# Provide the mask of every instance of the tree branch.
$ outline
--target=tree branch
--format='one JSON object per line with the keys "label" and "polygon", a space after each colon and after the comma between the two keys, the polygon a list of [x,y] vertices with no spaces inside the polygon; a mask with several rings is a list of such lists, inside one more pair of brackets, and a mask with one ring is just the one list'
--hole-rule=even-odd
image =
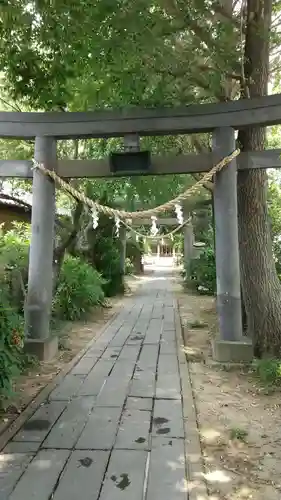
{"label": "tree branch", "polygon": [[[221,16],[235,25],[239,30],[241,29],[240,20],[235,17],[226,10],[220,2],[218,2],[212,5],[212,6],[215,12]],[[246,31],[245,26],[244,25],[242,29],[244,34]]]}
{"label": "tree branch", "polygon": [[0,102],[1,100],[4,104],[12,109],[17,112],[21,112],[21,109],[16,105],[14,105],[5,100],[3,97],[0,97]]}

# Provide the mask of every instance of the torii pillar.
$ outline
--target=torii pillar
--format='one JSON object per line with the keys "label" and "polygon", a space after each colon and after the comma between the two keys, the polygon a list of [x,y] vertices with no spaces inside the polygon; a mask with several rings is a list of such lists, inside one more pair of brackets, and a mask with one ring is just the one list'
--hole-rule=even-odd
{"label": "torii pillar", "polygon": [[121,224],[119,229],[120,247],[120,270],[123,277],[124,278],[126,270],[126,227],[122,224]]}
{"label": "torii pillar", "polygon": [[[58,346],[57,337],[51,336],[50,325],[52,302],[53,278],[53,260],[55,213],[55,189],[54,182],[40,171],[35,169],[33,175],[33,184],[31,234],[31,239],[29,257],[28,289],[25,306],[25,350],[29,353],[35,355],[41,360],[48,360],[56,354]],[[35,160],[41,163],[50,170],[56,170],[56,141],[49,137],[36,137],[35,144]]]}
{"label": "torii pillar", "polygon": [[[184,257],[184,265],[188,278],[190,278],[190,269],[192,258],[193,260],[194,252],[193,246],[194,244],[194,234],[192,222],[188,222],[184,227],[184,236],[183,243],[184,249],[183,247],[184,253],[183,251]],[[186,217],[189,217],[189,214],[186,214]]]}
{"label": "torii pillar", "polygon": [[[213,355],[216,360],[222,362],[237,362],[250,361],[253,355],[251,343],[243,336],[241,298],[238,229],[237,186],[237,163],[235,159],[215,175],[214,192],[215,239],[217,295],[217,307],[219,323],[219,335],[213,344]],[[235,130],[229,127],[224,127],[213,131],[213,148],[222,158],[232,153],[235,149]]]}

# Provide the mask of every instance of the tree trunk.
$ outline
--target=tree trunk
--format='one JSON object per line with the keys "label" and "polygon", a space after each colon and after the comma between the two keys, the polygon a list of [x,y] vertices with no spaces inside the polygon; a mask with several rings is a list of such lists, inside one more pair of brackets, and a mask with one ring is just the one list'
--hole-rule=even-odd
{"label": "tree trunk", "polygon": [[[260,358],[263,354],[281,356],[281,286],[275,269],[267,208],[267,175],[265,170],[249,170],[238,173],[239,237],[240,241],[241,275],[243,294],[247,316],[248,334],[253,338],[255,355]],[[269,71],[269,41],[272,7],[272,0],[248,0],[245,48],[245,82],[249,90],[250,98],[267,94],[267,90]],[[242,150],[263,150],[265,145],[265,129],[256,126],[239,132],[238,140]]]}

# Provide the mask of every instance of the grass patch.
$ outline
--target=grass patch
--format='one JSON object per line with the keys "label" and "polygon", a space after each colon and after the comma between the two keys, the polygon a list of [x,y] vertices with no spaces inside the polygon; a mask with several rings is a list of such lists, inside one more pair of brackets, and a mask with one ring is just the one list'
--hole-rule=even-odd
{"label": "grass patch", "polygon": [[273,359],[268,359],[254,360],[252,366],[253,372],[264,385],[269,386],[276,386],[280,385],[281,381],[281,360],[272,358]]}
{"label": "grass patch", "polygon": [[233,440],[238,440],[242,442],[246,442],[247,441],[248,433],[249,432],[244,429],[238,428],[232,428],[230,431],[230,439]]}

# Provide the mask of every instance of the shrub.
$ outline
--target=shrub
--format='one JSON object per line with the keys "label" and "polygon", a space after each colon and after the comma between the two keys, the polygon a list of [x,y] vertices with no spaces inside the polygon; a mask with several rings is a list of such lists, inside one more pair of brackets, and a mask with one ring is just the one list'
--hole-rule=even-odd
{"label": "shrub", "polygon": [[88,264],[77,257],[73,257],[67,256],[62,267],[56,292],[53,304],[53,310],[54,314],[58,319],[69,320],[75,320],[80,319],[83,315],[89,311],[92,306],[103,303],[104,293],[102,287],[105,283],[105,281],[98,272],[98,271]]}
{"label": "shrub", "polygon": [[26,367],[27,357],[22,351],[23,344],[23,315],[24,291],[27,279],[28,252],[29,246],[29,231],[26,225],[15,223],[13,228],[5,233],[1,231],[0,246],[0,406],[2,407],[12,394],[13,390],[13,380]]}
{"label": "shrub", "polygon": [[190,282],[191,286],[195,288],[201,294],[210,295],[214,295],[216,291],[216,275],[215,256],[213,248],[209,246],[203,249],[201,254],[199,258],[191,261],[190,268]]}
{"label": "shrub", "polygon": [[29,236],[29,230],[26,225],[18,223],[14,223],[14,228],[5,233],[1,233],[0,246],[0,266],[5,276],[5,281],[8,288],[9,300],[10,305],[16,308],[19,312],[23,312],[23,308],[25,287],[27,283],[28,271]]}
{"label": "shrub", "polygon": [[142,257],[144,253],[144,245],[142,241],[137,241],[134,239],[129,237],[127,240],[126,245],[126,250],[127,258],[131,262],[131,266],[126,268],[126,274],[131,274],[135,273],[138,274],[142,273]]}
{"label": "shrub", "polygon": [[114,239],[110,236],[99,235],[94,248],[94,257],[93,261],[98,272],[101,273],[104,279],[103,288],[105,295],[109,297],[115,295],[120,292],[124,292],[123,281],[123,276],[121,272],[120,261],[120,249],[118,240]]}
{"label": "shrub", "polygon": [[9,291],[2,278],[0,288],[0,363],[0,407],[4,406],[6,400],[12,395],[13,389],[13,381],[15,376],[19,375],[25,363],[25,357],[22,352],[23,342],[23,319],[11,306],[9,300]]}
{"label": "shrub", "polygon": [[257,360],[254,360],[253,365],[253,369],[256,374],[261,381],[263,383],[267,385],[280,385],[281,381],[281,360],[275,359],[261,359]]}
{"label": "shrub", "polygon": [[232,440],[236,440],[241,441],[246,443],[248,435],[248,431],[244,429],[236,427],[231,429],[230,430],[230,439]]}

